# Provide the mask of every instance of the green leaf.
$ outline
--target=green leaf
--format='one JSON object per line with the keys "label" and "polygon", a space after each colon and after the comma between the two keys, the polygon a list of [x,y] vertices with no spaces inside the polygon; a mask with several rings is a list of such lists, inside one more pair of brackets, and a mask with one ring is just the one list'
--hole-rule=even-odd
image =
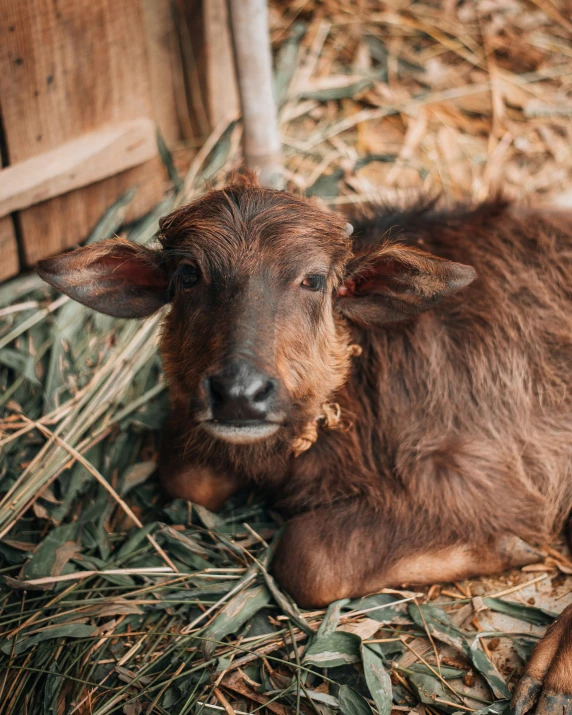
{"label": "green leaf", "polygon": [[271,601],[271,594],[265,585],[259,585],[240,592],[227,602],[209,626],[201,633],[204,639],[202,647],[205,658],[210,658],[218,644],[213,641],[220,641],[227,635],[234,633],[256,613]]}
{"label": "green leaf", "polygon": [[366,645],[362,643],[362,654],[364,673],[369,690],[377,708],[379,715],[389,715],[392,708],[392,689],[391,680],[383,665],[383,662],[380,656]]}
{"label": "green leaf", "polygon": [[530,657],[534,648],[538,642],[537,638],[528,637],[524,636],[514,637],[512,644],[515,650],[519,656],[522,660],[527,661]]}
{"label": "green leaf", "polygon": [[114,202],[109,207],[98,221],[94,228],[85,242],[88,245],[113,236],[122,224],[124,220],[126,209],[136,195],[136,189],[131,188]]}
{"label": "green leaf", "polygon": [[338,631],[316,639],[307,649],[303,661],[324,668],[335,667],[361,661],[361,640],[357,635],[342,631]]}
{"label": "green leaf", "polygon": [[558,615],[550,611],[541,608],[529,606],[520,603],[494,598],[483,598],[483,604],[494,611],[508,615],[516,619],[540,626],[547,626],[552,624],[557,619]]}
{"label": "green leaf", "polygon": [[372,711],[371,708],[365,699],[354,689],[348,685],[341,685],[338,694],[338,699],[341,712],[345,715],[372,715]]}
{"label": "green leaf", "polygon": [[510,699],[511,695],[505,682],[502,676],[493,663],[489,660],[487,656],[480,646],[480,638],[476,637],[471,644],[470,648],[471,654],[471,659],[475,667],[483,676],[491,688],[495,698]]}
{"label": "green leaf", "polygon": [[0,364],[13,370],[35,386],[40,386],[41,384],[35,373],[35,361],[33,356],[26,352],[17,349],[7,348],[2,348],[0,351]]}
{"label": "green leaf", "polygon": [[[91,625],[75,623],[57,626],[49,627],[31,636],[18,639],[14,648],[14,654],[19,655],[25,652],[34,646],[44,641],[62,638],[87,638],[93,635],[97,632],[97,628]],[[0,648],[1,651],[6,654],[12,654],[13,639],[5,639]]]}
{"label": "green leaf", "polygon": [[322,621],[317,632],[317,637],[318,639],[335,631],[339,622],[342,608],[349,603],[349,599],[341,599],[330,604]]}
{"label": "green leaf", "polygon": [[[446,680],[458,679],[463,677],[468,671],[457,668],[441,666],[439,671],[442,677]],[[415,663],[408,667],[411,670],[418,673],[433,675],[433,673],[429,667],[422,663]],[[432,669],[436,671],[436,668]]]}
{"label": "green leaf", "polygon": [[120,494],[123,497],[132,489],[144,483],[157,469],[157,463],[153,461],[137,462],[128,467],[124,474]]}
{"label": "green leaf", "polygon": [[299,99],[311,99],[323,102],[353,97],[360,92],[372,85],[372,79],[364,78],[348,85],[337,87],[333,87],[315,90],[303,91],[298,95]]}
{"label": "green leaf", "polygon": [[184,183],[179,174],[174,164],[172,155],[164,141],[163,137],[160,131],[158,129],[156,134],[158,149],[161,159],[168,173],[169,178],[173,183],[176,192],[179,192],[183,187]]}
{"label": "green leaf", "polygon": [[430,706],[437,707],[447,713],[452,713],[456,710],[455,706],[442,704],[442,701],[453,702],[455,697],[453,693],[445,690],[440,680],[432,675],[423,674],[414,672],[408,675],[408,679],[418,697],[422,703]]}
{"label": "green leaf", "polygon": [[65,563],[73,554],[73,550],[67,549],[66,544],[75,540],[77,536],[78,528],[77,522],[58,527],[54,529],[46,536],[22,570],[21,578],[28,580],[58,575],[62,572],[61,564],[61,560],[64,556],[62,549],[66,549],[66,554]]}
{"label": "green leaf", "polygon": [[411,604],[408,609],[409,614],[413,621],[423,630],[427,629],[432,636],[461,652],[468,657],[470,657],[470,648],[466,640],[464,633],[456,626],[451,621],[446,613],[435,606]]}
{"label": "green leaf", "polygon": [[[506,700],[500,700],[485,707],[474,711],[472,715],[509,715],[510,711],[510,701]],[[467,711],[459,711],[454,712],[453,715],[467,715]]]}
{"label": "green leaf", "polygon": [[383,623],[391,622],[396,618],[405,616],[406,612],[406,604],[402,603],[397,605],[393,605],[395,601],[399,601],[403,598],[389,594],[377,594],[350,601],[347,605],[346,610],[368,611],[363,615]]}
{"label": "green leaf", "polygon": [[0,308],[16,302],[23,297],[34,291],[47,288],[46,283],[35,273],[26,273],[8,282],[4,282],[0,287]]}
{"label": "green leaf", "polygon": [[86,315],[87,309],[82,305],[74,301],[70,301],[62,307],[57,316],[52,330],[53,342],[45,383],[45,404],[47,409],[54,406],[54,395],[64,383],[65,379],[64,372],[64,362],[65,346],[73,345],[77,335],[83,326],[83,320]]}
{"label": "green leaf", "polygon": [[128,561],[128,557],[139,549],[146,541],[149,534],[154,530],[157,525],[155,522],[144,525],[141,529],[137,527],[131,530],[132,535],[126,540],[115,555],[115,560],[122,562]]}
{"label": "green leaf", "polygon": [[65,680],[65,678],[59,676],[58,662],[54,660],[50,663],[49,670],[50,674],[46,676],[45,682],[43,704],[43,715],[58,715],[58,696],[61,690]]}
{"label": "green leaf", "polygon": [[197,177],[194,182],[194,187],[209,181],[225,164],[231,148],[231,142],[233,133],[237,123],[235,121],[230,123],[227,128],[211,151],[206,160],[204,168]]}
{"label": "green leaf", "polygon": [[362,168],[373,162],[388,163],[393,163],[397,158],[397,154],[372,154],[366,155],[360,157],[356,162],[353,170],[357,171]]}
{"label": "green leaf", "polygon": [[193,504],[193,509],[205,527],[210,531],[217,532],[225,523],[223,518],[204,507],[198,504]]}
{"label": "green leaf", "polygon": [[314,631],[309,625],[295,603],[288,594],[283,593],[278,586],[275,579],[259,561],[259,567],[268,588],[274,599],[283,612],[287,616],[304,632],[309,635],[313,635]]}
{"label": "green leaf", "polygon": [[289,85],[297,66],[297,59],[300,43],[307,29],[307,24],[303,22],[295,22],[292,26],[289,37],[284,41],[277,54],[274,62],[275,68],[275,72],[273,78],[273,85],[274,95],[278,109],[286,102]]}
{"label": "green leaf", "polygon": [[339,181],[344,177],[344,170],[340,168],[334,170],[331,174],[325,175],[321,175],[312,186],[309,187],[306,192],[307,196],[317,196],[321,198],[335,198],[339,193]]}

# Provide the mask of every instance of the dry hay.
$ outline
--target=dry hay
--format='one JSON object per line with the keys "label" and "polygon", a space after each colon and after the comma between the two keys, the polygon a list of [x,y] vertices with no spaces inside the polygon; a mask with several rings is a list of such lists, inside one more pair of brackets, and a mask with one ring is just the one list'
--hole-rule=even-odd
{"label": "dry hay", "polygon": [[[155,469],[158,430],[165,413],[166,400],[156,348],[158,317],[140,324],[100,316],[53,293],[34,276],[24,276],[0,289],[0,534],[0,715],[143,713],[349,713],[506,711],[508,695],[535,640],[570,599],[570,564],[559,545],[546,551],[545,562],[498,578],[430,587],[419,592],[392,591],[355,602],[341,602],[324,611],[301,612],[279,589],[266,570],[279,524],[255,493],[239,495],[219,515],[183,502],[166,503],[158,487]],[[570,202],[571,27],[566,11],[553,0],[491,0],[426,4],[296,0],[272,4],[271,17],[288,184],[338,207],[373,197],[389,199],[404,192],[441,191],[446,202],[465,196],[481,199],[501,183],[515,198]],[[163,149],[176,188],[150,217],[122,230],[121,216],[129,195],[110,208],[88,240],[95,241],[119,231],[138,242],[152,241],[160,216],[240,164],[240,124],[230,122],[216,129],[182,181]]]}

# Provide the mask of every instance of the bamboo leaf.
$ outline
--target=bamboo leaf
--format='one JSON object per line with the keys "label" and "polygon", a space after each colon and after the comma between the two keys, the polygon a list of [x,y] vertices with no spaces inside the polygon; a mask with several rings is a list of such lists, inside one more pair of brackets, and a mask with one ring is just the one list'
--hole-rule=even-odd
{"label": "bamboo leaf", "polygon": [[379,621],[381,623],[387,623],[392,622],[396,619],[405,616],[407,611],[407,606],[404,602],[397,605],[392,605],[397,601],[402,601],[402,598],[391,594],[376,594],[371,596],[367,596],[363,598],[350,601],[345,608],[352,611],[366,611],[365,615],[369,618]]}
{"label": "bamboo leaf", "polygon": [[65,546],[69,542],[74,542],[78,532],[78,527],[76,523],[59,526],[52,530],[44,539],[38,547],[30,559],[24,566],[22,570],[21,578],[26,580],[59,575],[63,568],[61,562],[58,558],[62,548],[66,548],[67,559],[66,557],[65,564],[77,550],[70,550]]}
{"label": "bamboo leaf", "polygon": [[40,386],[41,384],[35,372],[35,361],[33,356],[26,352],[17,349],[5,348],[0,349],[0,364],[13,370],[24,377],[30,383],[35,386]]}
{"label": "bamboo leaf", "polygon": [[[91,625],[75,623],[49,627],[35,634],[28,637],[23,637],[19,639],[14,647],[14,654],[19,655],[29,650],[38,644],[47,641],[62,638],[71,638],[73,639],[90,637],[97,632],[97,628]],[[5,639],[0,646],[0,650],[6,654],[12,654],[13,639]]]}
{"label": "bamboo leaf", "polygon": [[268,605],[271,600],[271,594],[265,585],[259,585],[240,592],[228,601],[213,621],[201,634],[204,639],[202,648],[205,658],[210,658],[218,644],[214,641],[219,641],[229,634],[235,633],[258,611]]}
{"label": "bamboo leaf", "polygon": [[367,702],[355,689],[348,685],[341,685],[338,694],[339,707],[343,715],[372,715],[372,711],[371,708]]}
{"label": "bamboo leaf", "polygon": [[471,659],[475,667],[483,676],[491,688],[496,698],[510,699],[511,695],[505,682],[502,676],[493,663],[489,659],[481,647],[480,638],[476,637],[470,645],[471,655]]}
{"label": "bamboo leaf", "polygon": [[354,634],[338,631],[316,639],[307,649],[304,656],[304,662],[326,668],[339,666],[361,661],[361,639]]}
{"label": "bamboo leaf", "polygon": [[462,631],[454,625],[444,611],[434,606],[411,604],[408,608],[409,615],[415,623],[423,630],[428,629],[431,635],[466,655],[470,658],[470,647]]}
{"label": "bamboo leaf", "polygon": [[529,638],[524,636],[513,638],[513,646],[515,650],[519,656],[523,661],[528,661],[531,655],[534,648],[538,642],[538,639],[533,638]]}
{"label": "bamboo leaf", "polygon": [[444,704],[443,700],[450,704],[453,694],[445,690],[441,682],[435,676],[413,672],[408,675],[408,679],[418,697],[423,704],[438,708],[447,713],[455,713],[456,707],[448,704]]}
{"label": "bamboo leaf", "polygon": [[497,598],[483,598],[483,604],[494,611],[508,615],[516,619],[540,626],[547,626],[552,624],[557,619],[558,615],[550,611],[541,608],[530,606],[515,602],[507,601]]}
{"label": "bamboo leaf", "polygon": [[350,603],[349,599],[343,599],[334,602],[329,606],[317,632],[317,639],[321,638],[335,631],[339,623],[342,608]]}
{"label": "bamboo leaf", "polygon": [[366,645],[362,643],[362,656],[365,678],[371,695],[377,708],[379,715],[389,715],[392,708],[392,686],[390,677],[384,667],[382,659],[379,655]]}

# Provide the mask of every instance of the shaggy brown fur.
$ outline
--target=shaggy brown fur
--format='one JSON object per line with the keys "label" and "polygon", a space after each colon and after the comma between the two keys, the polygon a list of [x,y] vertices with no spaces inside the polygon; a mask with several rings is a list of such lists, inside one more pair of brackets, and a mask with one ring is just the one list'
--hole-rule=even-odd
{"label": "shaggy brown fur", "polygon": [[[149,314],[167,300],[173,303],[163,327],[162,350],[172,406],[162,457],[162,476],[169,492],[216,509],[238,487],[251,484],[266,492],[289,519],[274,560],[274,570],[283,587],[304,605],[319,605],[406,581],[427,582],[493,572],[518,561],[513,548],[516,538],[539,544],[560,530],[572,507],[572,223],[568,217],[512,208],[501,200],[442,213],[423,203],[405,212],[378,207],[373,216],[355,215],[353,237],[347,236],[346,219],[285,193],[260,188],[249,178],[207,195],[167,217],[161,224],[161,248],[155,252],[112,240],[41,264],[40,274],[83,303],[117,316]],[[250,444],[232,444],[209,436],[200,425],[206,402],[204,380],[238,355],[277,380],[276,412],[281,415],[280,429],[268,439]],[[346,429],[319,432],[315,443],[297,458],[291,445],[317,417],[327,401],[339,404]],[[324,274],[324,290],[313,292],[299,290],[305,275]],[[193,265],[201,279],[190,288],[180,282],[180,264]]]}

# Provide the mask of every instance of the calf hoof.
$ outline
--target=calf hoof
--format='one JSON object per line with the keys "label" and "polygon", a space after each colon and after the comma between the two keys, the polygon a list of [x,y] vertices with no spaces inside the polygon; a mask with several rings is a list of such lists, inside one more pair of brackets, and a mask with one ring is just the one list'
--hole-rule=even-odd
{"label": "calf hoof", "polygon": [[568,606],[540,642],[536,646],[526,667],[525,672],[516,689],[510,707],[514,715],[524,715],[529,712],[534,712],[538,715],[572,715],[572,606]]}

